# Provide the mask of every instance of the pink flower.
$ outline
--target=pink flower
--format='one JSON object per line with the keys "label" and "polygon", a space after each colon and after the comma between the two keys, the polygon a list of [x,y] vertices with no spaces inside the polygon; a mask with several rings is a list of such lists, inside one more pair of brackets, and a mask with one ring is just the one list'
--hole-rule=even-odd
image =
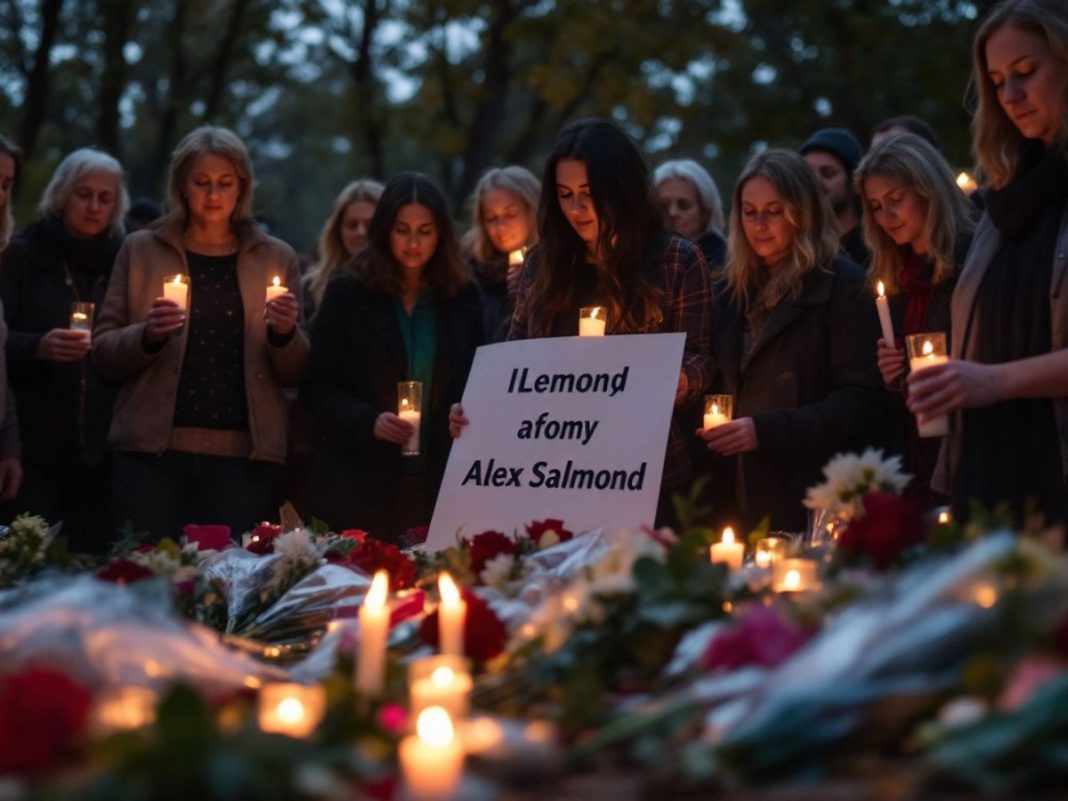
{"label": "pink flower", "polygon": [[805,644],[807,635],[782,617],[776,609],[756,606],[747,612],[738,625],[732,629],[717,635],[712,641],[704,657],[704,664],[709,670],[722,669],[728,670],[747,665],[759,665],[767,667],[775,667],[784,662]]}
{"label": "pink flower", "polygon": [[998,708],[1007,711],[1016,711],[1025,706],[1042,687],[1066,674],[1066,666],[1060,662],[1043,657],[1033,656],[1025,658],[1018,663],[1002,691],[997,703]]}
{"label": "pink flower", "polygon": [[398,735],[403,734],[407,726],[408,720],[408,712],[404,707],[398,704],[384,704],[378,711],[377,715],[379,725],[383,730],[392,735]]}
{"label": "pink flower", "polygon": [[231,531],[230,527],[226,525],[214,524],[201,525],[193,524],[187,524],[183,529],[183,533],[187,541],[198,545],[198,550],[221,550],[232,544]]}

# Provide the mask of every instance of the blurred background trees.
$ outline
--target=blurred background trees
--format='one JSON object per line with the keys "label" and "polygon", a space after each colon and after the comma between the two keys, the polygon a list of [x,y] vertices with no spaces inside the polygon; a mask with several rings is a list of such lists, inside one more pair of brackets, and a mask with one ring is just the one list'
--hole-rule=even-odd
{"label": "blurred background trees", "polygon": [[257,167],[257,211],[298,248],[309,249],[338,189],[355,176],[385,177],[400,169],[421,169],[438,178],[464,216],[463,201],[481,171],[490,165],[515,162],[540,172],[540,161],[560,126],[576,116],[603,115],[621,122],[643,144],[651,165],[674,155],[697,158],[715,175],[726,195],[748,154],[767,145],[798,146],[811,131],[831,124],[849,127],[866,143],[873,125],[892,114],[917,113],[935,126],[954,165],[968,166],[968,112],[965,105],[971,38],[988,0],[544,0],[0,0],[0,131],[18,141],[31,157],[15,203],[19,224],[28,222],[40,191],[60,157],[78,146],[95,145],[118,155],[128,170],[131,195],[159,198],[173,145],[191,128],[206,121],[231,127],[246,139]]}

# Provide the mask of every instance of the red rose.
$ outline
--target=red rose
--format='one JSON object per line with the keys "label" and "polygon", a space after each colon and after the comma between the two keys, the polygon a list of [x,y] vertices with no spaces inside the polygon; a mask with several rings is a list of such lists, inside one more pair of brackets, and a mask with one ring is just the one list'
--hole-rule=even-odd
{"label": "red rose", "polygon": [[846,553],[867,556],[878,570],[885,570],[898,560],[904,551],[924,542],[927,530],[921,510],[912,499],[882,492],[868,492],[862,499],[864,513],[852,519],[839,537],[838,548]]}
{"label": "red rose", "polygon": [[757,605],[745,615],[737,626],[714,637],[704,657],[704,664],[709,670],[721,668],[729,670],[746,665],[758,665],[774,667],[784,662],[805,644],[807,637],[804,633],[782,617],[778,611]]}
{"label": "red rose", "polygon": [[187,541],[198,545],[199,550],[221,550],[232,544],[231,531],[230,526],[213,524],[205,525],[188,524],[183,527],[183,533]]}
{"label": "red rose", "polygon": [[533,521],[525,527],[527,536],[535,546],[539,545],[542,535],[550,531],[554,532],[558,538],[558,542],[565,542],[570,540],[574,537],[574,533],[564,527],[564,520],[556,519],[548,519],[541,521]]}
{"label": "red rose", "polygon": [[268,523],[261,523],[252,530],[249,534],[249,540],[246,546],[246,550],[259,555],[267,555],[273,552],[274,548],[273,543],[282,533],[282,526]]}
{"label": "red rose", "polygon": [[465,540],[470,552],[470,566],[476,577],[481,573],[487,563],[501,554],[516,555],[519,551],[518,544],[501,532],[490,530],[477,535],[469,541]]}
{"label": "red rose", "polygon": [[122,585],[131,583],[155,576],[152,571],[140,564],[123,558],[114,558],[107,565],[95,574],[98,579]]}
{"label": "red rose", "polygon": [[[484,600],[466,588],[460,588],[466,604],[466,611],[464,623],[464,650],[467,657],[480,664],[502,653],[508,641],[508,634],[505,625]],[[424,617],[419,630],[420,636],[424,642],[434,648],[439,646],[438,610]]]}
{"label": "red rose", "polygon": [[343,538],[352,540],[359,544],[360,544],[366,541],[368,535],[366,531],[355,529],[348,529],[340,532],[339,536]]}
{"label": "red rose", "polygon": [[348,555],[346,562],[372,576],[378,569],[384,569],[390,574],[390,591],[395,592],[399,590],[414,586],[416,578],[415,564],[396,546],[368,536],[364,542],[356,547]]}
{"label": "red rose", "polygon": [[0,773],[27,773],[42,770],[73,753],[79,737],[84,733],[88,721],[92,698],[86,689],[63,674],[44,667],[35,667],[5,678],[0,686]]}

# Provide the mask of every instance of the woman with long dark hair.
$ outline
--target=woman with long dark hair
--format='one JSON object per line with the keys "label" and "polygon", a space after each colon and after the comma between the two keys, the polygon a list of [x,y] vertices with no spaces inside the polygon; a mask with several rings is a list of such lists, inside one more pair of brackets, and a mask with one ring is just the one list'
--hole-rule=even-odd
{"label": "woman with long dark hair", "polygon": [[[427,176],[409,171],[388,181],[371,220],[368,246],[353,263],[354,274],[338,276],[328,287],[312,328],[312,355],[301,397],[319,423],[321,438],[308,489],[308,511],[337,529],[360,528],[381,539],[400,541],[410,527],[428,525],[450,445],[447,423],[449,405],[461,396],[475,350],[483,338],[479,294],[461,254],[445,196]],[[398,413],[398,383],[418,380],[423,388],[419,431]],[[404,455],[401,447],[417,436],[418,455]]]}

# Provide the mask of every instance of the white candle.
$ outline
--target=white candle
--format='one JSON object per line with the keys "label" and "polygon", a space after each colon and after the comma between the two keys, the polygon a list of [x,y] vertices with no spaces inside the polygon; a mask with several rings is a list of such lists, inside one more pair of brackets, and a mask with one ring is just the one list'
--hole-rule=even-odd
{"label": "white candle", "polygon": [[736,542],[732,528],[726,527],[723,532],[721,542],[710,545],[710,558],[712,563],[726,563],[729,570],[734,571],[741,568],[745,549],[744,543]]}
{"label": "white candle", "polygon": [[768,568],[773,566],[777,561],[785,556],[787,547],[787,539],[780,537],[769,536],[760,539],[756,543],[753,560],[755,565],[761,568]]}
{"label": "white candle", "polygon": [[455,732],[453,723],[446,710],[440,707],[428,707],[417,717],[416,734],[404,738],[399,745],[398,754],[400,766],[410,801],[446,801],[453,798],[460,780],[464,757],[463,746]]}
{"label": "white candle", "polygon": [[261,730],[297,738],[306,738],[312,734],[325,713],[326,701],[324,688],[320,685],[305,685],[293,683],[268,683],[260,691],[258,705],[258,720]]}
{"label": "white candle", "polygon": [[163,285],[163,296],[165,299],[173,302],[184,310],[187,310],[188,292],[188,277],[182,274],[177,274],[172,276],[167,276]]}
{"label": "white candle", "polygon": [[402,446],[402,454],[407,455],[419,455],[420,451],[420,436],[421,412],[410,407],[409,403],[407,399],[402,399],[398,415],[400,419],[410,424],[413,428],[413,432]]}
{"label": "white candle", "polygon": [[[934,352],[935,348],[930,340],[924,342],[921,355],[910,358],[910,370],[915,373],[948,361],[948,356]],[[937,417],[925,419],[917,418],[919,437],[936,437],[945,436],[948,432],[948,418],[946,414]]]}
{"label": "white candle", "polygon": [[370,588],[359,611],[360,630],[356,685],[358,692],[368,696],[378,696],[382,694],[390,611],[387,603],[389,583],[388,573],[384,570],[379,570],[375,574]]}
{"label": "white candle", "polygon": [[722,411],[717,403],[713,402],[709,410],[704,413],[703,418],[703,428],[707,430],[729,422],[729,417]]}
{"label": "white candle", "polygon": [[588,307],[580,310],[579,325],[579,336],[587,337],[594,336],[604,336],[606,331],[606,310],[602,307]]}
{"label": "white candle", "polygon": [[446,710],[455,723],[466,718],[469,707],[469,698],[473,683],[470,675],[465,666],[466,661],[451,655],[439,655],[413,661],[410,666],[409,703],[410,714],[414,720],[425,709],[432,706],[439,706]]}
{"label": "white candle", "polygon": [[438,608],[439,618],[439,649],[442,654],[449,654],[459,656],[464,655],[464,625],[466,613],[466,605],[453,579],[448,573],[442,572],[439,576],[439,591],[440,599]]}
{"label": "white candle", "polygon": [[889,346],[894,346],[894,334],[888,299],[885,294],[885,288],[883,282],[879,281],[877,284],[877,293],[876,304],[881,326],[883,338]]}
{"label": "white candle", "polygon": [[156,708],[159,700],[156,692],[149,688],[134,686],[122,686],[112,690],[102,692],[95,701],[92,717],[93,728],[101,734],[109,734],[119,731],[133,730],[153,723],[156,718]]}
{"label": "white candle", "polygon": [[774,592],[800,592],[814,589],[818,584],[816,562],[810,559],[800,558],[790,558],[780,560],[774,565],[773,588]]}
{"label": "white candle", "polygon": [[267,286],[266,291],[266,301],[269,302],[286,294],[288,291],[287,287],[281,284],[281,279],[279,276],[275,276],[272,281],[272,284]]}
{"label": "white candle", "polygon": [[508,256],[508,262],[509,266],[521,266],[524,262],[524,249],[518,249],[510,252]]}

